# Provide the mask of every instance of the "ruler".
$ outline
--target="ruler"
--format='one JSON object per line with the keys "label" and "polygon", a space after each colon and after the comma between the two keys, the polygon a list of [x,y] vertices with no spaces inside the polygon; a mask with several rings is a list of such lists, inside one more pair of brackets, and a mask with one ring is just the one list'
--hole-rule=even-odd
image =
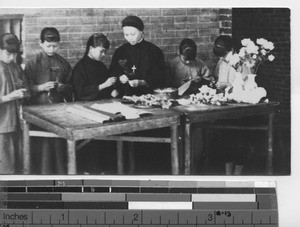
{"label": "ruler", "polygon": [[269,227],[278,226],[278,210],[276,188],[276,181],[260,181],[256,182],[244,181],[176,181],[154,180],[40,180],[38,181],[0,181],[0,226],[7,227],[38,227],[59,227],[63,226],[90,227],[96,226],[103,227],[148,227],[152,226],[161,227],[221,227],[225,226],[230,227],[244,226],[248,227]]}

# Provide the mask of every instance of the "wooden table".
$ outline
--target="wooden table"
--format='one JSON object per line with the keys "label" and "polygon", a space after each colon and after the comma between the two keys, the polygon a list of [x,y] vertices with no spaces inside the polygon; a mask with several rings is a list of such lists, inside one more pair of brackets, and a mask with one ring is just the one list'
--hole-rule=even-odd
{"label": "wooden table", "polygon": [[[191,125],[197,123],[201,123],[214,121],[224,119],[232,119],[241,118],[249,116],[264,115],[268,115],[268,120],[266,125],[259,128],[267,131],[268,148],[267,159],[267,174],[272,174],[273,168],[273,120],[275,112],[276,106],[279,104],[276,102],[268,102],[270,103],[248,104],[238,104],[232,103],[222,106],[217,106],[213,105],[205,106],[196,105],[190,106],[179,106],[172,108],[185,115],[184,132],[184,150],[185,154],[184,161],[184,174],[191,174],[191,153],[192,155],[191,146]],[[237,126],[236,129],[240,129]]]}
{"label": "wooden table", "polygon": [[[24,106],[23,110],[24,126],[24,173],[26,174],[30,173],[30,137],[29,124],[34,124],[47,131],[67,140],[68,148],[67,152],[68,162],[68,174],[76,174],[77,170],[76,165],[76,141],[86,139],[110,139],[120,141],[134,141],[163,142],[169,142],[171,145],[171,162],[172,174],[179,174],[178,136],[178,126],[180,123],[180,113],[175,111],[156,108],[146,109],[153,114],[152,116],[142,117],[138,119],[127,120],[118,122],[100,123],[77,116],[66,111],[66,108],[75,104],[84,106],[99,103],[112,102],[109,100],[104,101],[90,102],[80,102],[53,104],[49,105],[29,106]],[[120,134],[152,129],[162,128],[165,127],[170,127],[171,131],[169,138],[152,138],[122,137]],[[118,172],[122,174],[122,160],[119,160],[122,156],[118,150]]]}

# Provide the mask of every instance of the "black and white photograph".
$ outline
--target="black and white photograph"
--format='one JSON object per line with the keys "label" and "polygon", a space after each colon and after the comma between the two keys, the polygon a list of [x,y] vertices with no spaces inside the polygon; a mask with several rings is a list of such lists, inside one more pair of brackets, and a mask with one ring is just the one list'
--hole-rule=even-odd
{"label": "black and white photograph", "polygon": [[291,152],[291,89],[290,45],[291,40],[290,21],[291,12],[289,8],[268,7],[260,8],[217,7],[205,8],[195,7],[181,8],[36,8],[0,9],[1,49],[1,161],[0,166],[1,174],[29,174],[54,175],[58,174],[101,175],[249,175],[289,175]]}
{"label": "black and white photograph", "polygon": [[[126,208],[134,210],[127,212],[119,226],[148,226],[157,221],[156,215],[163,219],[156,226],[233,226],[296,226],[300,221],[296,211],[299,198],[299,146],[295,131],[298,127],[297,110],[299,80],[296,75],[299,34],[296,28],[299,11],[293,3],[276,0],[271,4],[259,1],[247,2],[229,1],[155,1],[139,3],[135,1],[60,1],[39,2],[31,0],[26,3],[17,0],[5,1],[0,0],[0,199],[0,226],[28,226],[47,226],[54,223],[58,226],[97,226],[96,219],[104,216],[103,226],[116,226],[112,220],[120,221],[124,211],[114,207],[97,209],[99,201],[113,201],[117,204],[126,190],[125,200],[147,195],[146,202],[142,200]],[[191,192],[189,199],[197,199],[197,208],[194,203],[176,202],[157,204],[170,211],[162,211],[149,202],[158,196],[163,202],[175,198],[186,199]],[[227,209],[220,203],[202,220],[214,199],[218,200],[234,199],[233,210]],[[89,218],[82,209],[94,212],[95,222],[91,223]],[[61,210],[60,204],[76,206],[75,210]],[[149,220],[146,211],[135,212],[149,205]],[[201,210],[193,223],[194,209]],[[46,201],[61,196],[62,202]],[[248,196],[249,188],[259,193]],[[39,200],[30,203],[32,194]],[[201,190],[206,191],[202,199]]]}

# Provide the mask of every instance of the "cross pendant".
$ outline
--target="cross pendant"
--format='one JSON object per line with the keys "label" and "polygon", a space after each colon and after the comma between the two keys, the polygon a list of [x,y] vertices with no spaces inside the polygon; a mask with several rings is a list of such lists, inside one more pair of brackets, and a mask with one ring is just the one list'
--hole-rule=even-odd
{"label": "cross pendant", "polygon": [[135,70],[137,69],[134,64],[133,67],[131,69],[133,70],[133,74],[135,74]]}

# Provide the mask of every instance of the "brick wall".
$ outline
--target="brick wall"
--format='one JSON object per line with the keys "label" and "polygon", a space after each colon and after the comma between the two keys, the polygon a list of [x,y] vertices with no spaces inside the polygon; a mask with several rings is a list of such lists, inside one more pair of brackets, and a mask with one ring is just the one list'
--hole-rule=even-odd
{"label": "brick wall", "polygon": [[[24,50],[26,58],[30,58],[31,56],[39,51],[39,34],[43,27],[50,26],[54,26],[61,32],[61,47],[59,53],[69,61],[73,66],[83,55],[87,39],[92,33],[101,32],[105,34],[111,42],[111,47],[108,52],[104,63],[108,66],[110,62],[112,54],[116,48],[125,42],[122,32],[121,26],[121,22],[127,15],[132,14],[140,16],[144,22],[145,26],[145,38],[158,46],[163,50],[166,60],[176,56],[178,50],[178,46],[182,38],[188,37],[194,39],[199,46],[198,55],[212,67],[214,66],[216,59],[211,52],[213,42],[217,36],[221,33],[231,34],[231,9],[205,8],[187,8],[123,9],[91,9],[87,8],[83,9],[77,8],[72,9],[18,9],[18,13],[24,13],[23,28],[23,32]],[[16,10],[6,10],[4,11],[0,9],[0,14],[16,13]]]}
{"label": "brick wall", "polygon": [[251,38],[252,40],[256,40],[256,38],[264,38],[270,41],[274,42],[275,47],[274,51],[276,57],[274,61],[259,68],[257,81],[261,86],[265,87],[271,100],[275,100],[280,102],[280,119],[286,121],[290,121],[290,83],[291,79],[290,72],[290,10],[287,8],[266,8],[262,9],[252,8],[244,9],[246,8],[236,8],[232,10],[232,26],[233,36],[238,40],[245,38]]}

